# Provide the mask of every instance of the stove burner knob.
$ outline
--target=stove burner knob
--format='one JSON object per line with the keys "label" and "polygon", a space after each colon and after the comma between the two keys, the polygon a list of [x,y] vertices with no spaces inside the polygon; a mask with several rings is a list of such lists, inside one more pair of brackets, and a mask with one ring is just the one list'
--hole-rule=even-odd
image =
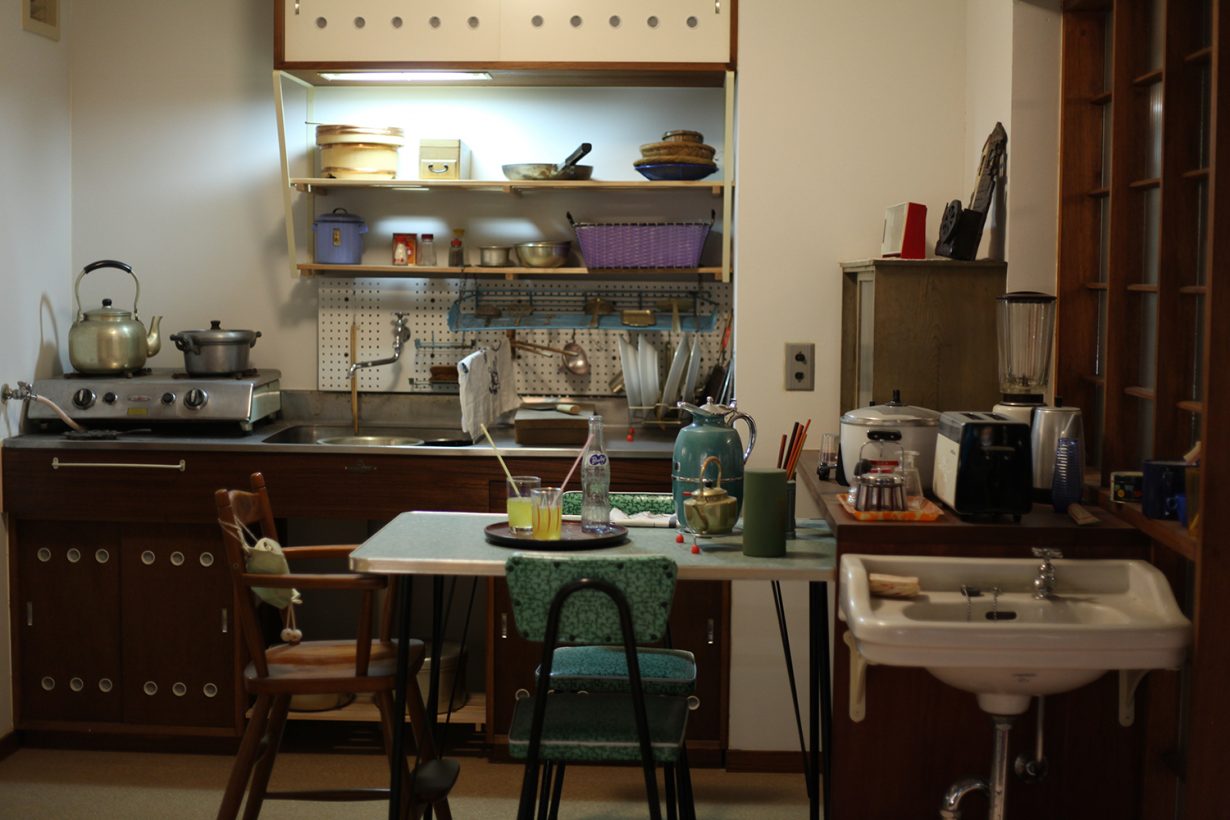
{"label": "stove burner knob", "polygon": [[108,404],[114,404],[118,398],[116,393],[109,391],[103,395],[103,401]]}
{"label": "stove burner knob", "polygon": [[96,399],[96,395],[94,391],[88,388],[80,388],[72,395],[72,402],[74,406],[80,409],[86,409],[94,405]]}
{"label": "stove burner knob", "polygon": [[198,410],[204,407],[208,401],[208,394],[203,390],[199,388],[192,388],[187,391],[184,398],[184,403],[187,408],[194,410]]}
{"label": "stove burner knob", "polygon": [[167,393],[163,393],[160,400],[163,405],[171,405],[175,403],[176,397],[174,393],[170,392],[165,392]]}

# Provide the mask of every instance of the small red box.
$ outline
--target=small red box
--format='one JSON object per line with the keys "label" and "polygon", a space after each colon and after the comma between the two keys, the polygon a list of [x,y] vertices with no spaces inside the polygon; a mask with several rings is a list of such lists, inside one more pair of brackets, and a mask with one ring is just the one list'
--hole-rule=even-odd
{"label": "small red box", "polygon": [[393,233],[393,244],[392,265],[416,265],[417,235],[412,233]]}
{"label": "small red box", "polygon": [[886,209],[882,242],[882,256],[906,259],[925,259],[926,206],[918,203],[908,202],[897,204]]}

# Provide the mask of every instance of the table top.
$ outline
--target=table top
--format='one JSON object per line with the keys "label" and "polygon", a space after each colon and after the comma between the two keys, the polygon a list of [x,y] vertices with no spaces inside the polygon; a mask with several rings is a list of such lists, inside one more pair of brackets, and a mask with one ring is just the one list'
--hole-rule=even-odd
{"label": "table top", "polygon": [[[484,535],[484,527],[507,520],[502,514],[415,511],[402,513],[361,544],[350,556],[351,570],[380,574],[416,574],[469,576],[503,576],[506,559],[515,552],[534,552],[489,544]],[[581,552],[548,552],[553,555],[590,554],[603,556],[665,554],[677,561],[679,580],[763,580],[834,581],[835,577],[835,543],[824,521],[798,521],[796,538],[788,539],[784,558],[757,558],[743,555],[741,534],[700,539],[701,553],[691,553],[691,541],[677,544],[675,528],[629,527],[627,542],[618,546]]]}

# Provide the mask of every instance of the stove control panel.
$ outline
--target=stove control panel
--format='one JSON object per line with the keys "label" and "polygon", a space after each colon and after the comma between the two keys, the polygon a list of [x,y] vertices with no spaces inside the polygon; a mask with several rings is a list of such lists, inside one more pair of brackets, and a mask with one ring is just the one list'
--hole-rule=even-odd
{"label": "stove control panel", "polygon": [[[201,421],[220,422],[235,421],[249,425],[280,410],[280,372],[272,370],[263,370],[240,377],[186,377],[171,371],[155,371],[143,375],[106,377],[75,375],[37,381],[33,385],[34,392],[51,400],[66,410],[73,419],[81,423],[110,421],[173,422]],[[30,419],[50,420],[57,418],[53,410],[38,401],[29,404]]]}

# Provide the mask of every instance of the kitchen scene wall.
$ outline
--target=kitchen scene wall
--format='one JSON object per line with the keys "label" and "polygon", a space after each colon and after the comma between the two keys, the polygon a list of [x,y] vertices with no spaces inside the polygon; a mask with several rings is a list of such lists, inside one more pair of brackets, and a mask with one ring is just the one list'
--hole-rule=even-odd
{"label": "kitchen scene wall", "polygon": [[[762,441],[750,464],[772,466],[779,436],[796,420],[813,419],[808,448],[817,447],[819,433],[838,430],[840,369],[841,262],[879,256],[884,208],[907,199],[927,205],[926,251],[932,255],[943,207],[952,199],[968,202],[983,142],[998,119],[1009,129],[1010,182],[1007,207],[1009,288],[1053,291],[1058,109],[1058,17],[1050,0],[936,0],[927,3],[899,0],[855,4],[828,0],[793,4],[773,15],[740,14],[737,223],[735,277],[737,392],[740,408],[756,417]],[[795,731],[778,642],[763,639],[777,627],[767,587],[737,583],[734,592],[731,703],[730,741],[731,749],[778,750]],[[784,344],[809,341],[816,345],[815,392],[785,392]],[[803,585],[783,585],[795,657],[805,657],[806,594]],[[816,514],[804,497],[798,514]],[[806,685],[806,670],[796,670],[800,688]]]}
{"label": "kitchen scene wall", "polygon": [[[70,196],[71,190],[69,56],[71,22],[68,3],[61,3],[61,35],[58,41],[22,29],[20,0],[0,0],[0,155],[10,158],[6,171],[6,195],[0,198],[0,239],[9,260],[0,270],[0,286],[6,297],[0,301],[0,381],[15,387],[18,380],[27,381],[58,372],[57,341],[66,336],[71,319],[70,295]],[[0,738],[13,729],[9,630],[7,522],[0,524],[0,585],[5,603],[0,609],[0,715]],[[11,401],[3,406],[3,436],[19,433],[22,403]]]}

